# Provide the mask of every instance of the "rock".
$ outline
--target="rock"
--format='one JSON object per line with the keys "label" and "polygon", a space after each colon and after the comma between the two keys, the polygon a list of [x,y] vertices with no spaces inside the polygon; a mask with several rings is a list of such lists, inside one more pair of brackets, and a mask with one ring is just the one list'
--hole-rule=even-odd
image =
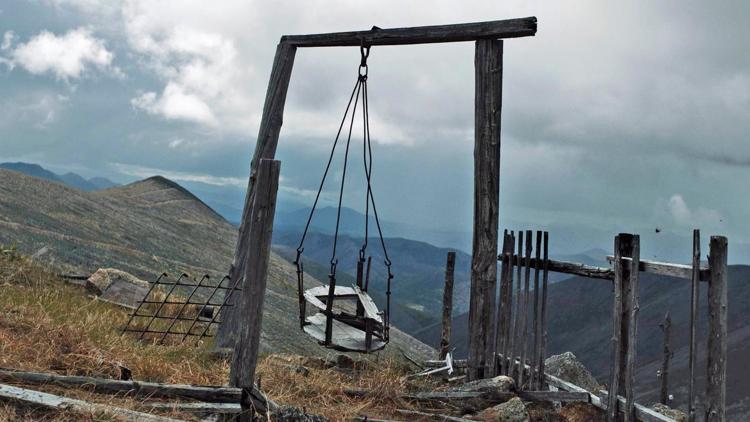
{"label": "rock", "polygon": [[335,362],[335,367],[341,369],[355,369],[358,363],[352,358],[346,355],[342,354],[337,354]]}
{"label": "rock", "polygon": [[126,307],[137,307],[139,303],[147,295],[149,288],[149,283],[138,278],[126,272],[115,269],[110,268],[98,270],[87,279],[85,287],[88,291],[104,300]]}
{"label": "rock", "polygon": [[563,421],[570,422],[603,422],[607,419],[604,411],[588,403],[574,402],[564,406],[559,413]]}
{"label": "rock", "polygon": [[334,366],[334,363],[319,357],[305,356],[300,358],[300,364],[303,366],[316,369],[328,369]]}
{"label": "rock", "polygon": [[566,352],[562,354],[551,356],[545,360],[545,372],[552,375],[572,383],[589,391],[593,392],[597,391],[600,387],[596,380],[587,368],[579,361],[573,353]]}
{"label": "rock", "polygon": [[559,406],[552,402],[546,401],[539,401],[537,402],[532,402],[526,403],[526,408],[529,415],[530,421],[537,422],[566,422],[559,413]]}
{"label": "rock", "polygon": [[513,379],[507,376],[498,376],[493,378],[483,379],[470,382],[459,385],[450,389],[452,391],[480,391],[490,389],[501,391],[515,391],[515,384]]}
{"label": "rock", "polygon": [[529,422],[530,418],[525,406],[520,398],[515,397],[506,402],[484,410],[474,417],[477,420],[485,422]]}
{"label": "rock", "polygon": [[660,403],[656,403],[651,406],[652,409],[661,414],[673,419],[677,422],[683,422],[687,420],[687,417],[685,413],[679,410],[671,408],[665,405]]}

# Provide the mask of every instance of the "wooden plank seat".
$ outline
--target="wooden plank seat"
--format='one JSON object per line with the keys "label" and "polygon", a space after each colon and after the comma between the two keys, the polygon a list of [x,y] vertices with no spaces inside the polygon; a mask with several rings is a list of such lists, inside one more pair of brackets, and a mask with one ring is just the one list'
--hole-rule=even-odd
{"label": "wooden plank seat", "polygon": [[[356,328],[337,319],[333,319],[332,330],[332,341],[330,347],[342,351],[349,351],[366,353],[383,349],[387,343],[377,336],[372,336],[371,344],[368,351],[366,343],[366,332]],[[303,327],[304,331],[321,343],[325,342],[326,316],[320,312],[306,318],[307,324]]]}
{"label": "wooden plank seat", "polygon": [[[385,345],[383,316],[370,296],[355,285],[349,286],[336,286],[334,292],[334,302],[338,300],[355,300],[362,314],[357,315],[354,307],[351,303],[336,307],[332,311],[333,320],[332,337],[330,347],[341,350],[363,352],[370,352],[382,349]],[[329,291],[329,285],[323,285],[306,290],[303,295],[306,301],[320,311],[314,315],[305,318],[304,331],[320,342],[325,342],[326,313],[326,303]]]}

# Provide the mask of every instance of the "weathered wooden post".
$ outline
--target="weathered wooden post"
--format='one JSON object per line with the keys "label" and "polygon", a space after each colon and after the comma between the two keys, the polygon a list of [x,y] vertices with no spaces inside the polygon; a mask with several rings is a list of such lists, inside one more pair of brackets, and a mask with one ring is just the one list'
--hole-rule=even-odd
{"label": "weathered wooden post", "polygon": [[693,247],[692,266],[690,316],[689,373],[688,400],[688,422],[694,422],[696,417],[695,400],[695,368],[697,349],[697,337],[696,328],[698,316],[700,295],[700,230],[693,230]]}
{"label": "weathered wooden post", "polygon": [[499,199],[499,182],[502,82],[502,72],[503,40],[481,39],[476,41],[475,50],[475,136],[474,159],[474,216],[469,320],[468,375],[469,380],[481,378],[490,372],[494,359],[492,355],[494,347],[493,330],[497,277]]}
{"label": "weathered wooden post", "polygon": [[248,251],[242,251],[242,256],[246,259],[243,276],[245,281],[241,294],[237,313],[239,325],[235,339],[235,344],[230,373],[230,386],[242,388],[241,406],[243,411],[239,420],[250,421],[253,417],[253,408],[251,398],[260,341],[263,307],[269,263],[272,233],[280,168],[280,162],[275,160],[261,159],[258,168],[254,200],[250,208],[245,244]]}
{"label": "weathered wooden post", "polygon": [[662,367],[659,375],[660,377],[660,403],[667,405],[669,397],[668,390],[668,382],[670,361],[672,357],[672,352],[670,346],[671,320],[669,312],[667,312],[664,321],[660,326],[662,328],[664,336],[663,341],[663,358]]}
{"label": "weathered wooden post", "polygon": [[495,352],[502,356],[501,360],[495,359],[496,364],[499,362],[500,367],[496,367],[491,375],[497,375],[501,369],[503,373],[507,373],[507,369],[511,362],[508,358],[508,354],[510,339],[510,324],[512,300],[512,257],[514,245],[514,235],[505,230],[503,239],[502,254],[501,281],[499,299],[496,315],[495,334]]}
{"label": "weathered wooden post", "polygon": [[[250,175],[234,258],[229,273],[231,280],[239,280],[239,286],[244,286],[244,280],[239,279],[245,272],[246,260],[244,254],[247,250],[247,235],[250,213],[255,194],[255,187],[258,171],[258,167],[261,159],[273,159],[277,148],[279,136],[283,120],[283,112],[297,47],[281,41],[277,47],[269,81],[254,154],[251,162]],[[225,308],[222,322],[217,331],[214,343],[215,348],[233,347],[238,324],[237,305]],[[238,301],[231,300],[232,306]]]}
{"label": "weathered wooden post", "polygon": [[709,259],[710,275],[708,290],[708,308],[709,316],[708,325],[709,333],[708,342],[706,404],[706,422],[722,422],[726,420],[725,410],[726,398],[726,371],[727,341],[727,310],[728,306],[727,289],[727,261],[728,245],[727,238],[722,236],[711,236],[710,241]]}
{"label": "weathered wooden post", "polygon": [[[634,403],[633,384],[635,373],[635,364],[637,329],[639,278],[639,236],[622,233],[615,237],[614,282],[613,281],[614,293],[613,322],[614,335],[612,339],[613,347],[613,355],[608,398],[607,421],[618,421],[618,392],[623,392],[626,399],[626,406],[623,410],[625,415],[624,421],[634,420]],[[624,258],[630,258],[628,263]]]}
{"label": "weathered wooden post", "polygon": [[449,351],[451,338],[451,328],[453,288],[456,253],[452,251],[447,253],[447,258],[445,274],[445,279],[443,301],[442,332],[439,355],[439,359],[445,359]]}

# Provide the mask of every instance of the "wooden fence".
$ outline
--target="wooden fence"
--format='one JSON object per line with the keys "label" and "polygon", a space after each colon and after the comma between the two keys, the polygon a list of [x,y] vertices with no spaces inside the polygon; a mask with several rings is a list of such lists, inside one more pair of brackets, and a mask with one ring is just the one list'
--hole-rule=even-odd
{"label": "wooden fence", "polygon": [[[726,392],[727,319],[727,237],[711,236],[708,266],[700,266],[700,233],[696,229],[693,234],[692,265],[687,265],[645,260],[640,260],[640,239],[638,235],[622,233],[614,237],[614,255],[606,257],[613,264],[613,268],[605,268],[548,259],[548,233],[537,231],[534,239],[532,231],[514,233],[505,230],[502,254],[497,257],[502,263],[499,292],[491,292],[498,296],[498,306],[493,320],[495,325],[494,347],[483,361],[494,363],[484,375],[508,374],[515,378],[518,388],[541,389],[545,381],[544,360],[546,353],[546,312],[548,273],[555,272],[611,281],[613,288],[612,323],[613,327],[609,390],[605,406],[608,421],[628,421],[643,420],[643,412],[637,410],[634,388],[638,332],[639,294],[639,273],[644,272],[690,280],[691,286],[691,302],[685,305],[690,314],[689,391],[687,415],[690,422],[696,420],[696,375],[698,306],[700,293],[700,282],[707,282],[708,308],[707,376],[703,413],[706,421],[725,421]],[[471,370],[473,357],[470,353],[467,365]],[[480,334],[470,330],[468,339]],[[518,369],[528,366],[528,371]],[[533,287],[530,281],[533,271]],[[531,314],[531,322],[526,320]]]}

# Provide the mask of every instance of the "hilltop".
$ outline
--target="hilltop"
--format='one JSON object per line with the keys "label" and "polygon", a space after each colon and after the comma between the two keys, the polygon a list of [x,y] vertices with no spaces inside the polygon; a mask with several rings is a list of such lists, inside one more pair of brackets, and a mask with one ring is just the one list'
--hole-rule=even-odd
{"label": "hilltop", "polygon": [[[145,280],[153,280],[163,271],[174,273],[186,272],[194,276],[205,274],[220,278],[229,268],[238,231],[212,209],[176,182],[157,176],[124,186],[93,192],[87,192],[13,171],[0,169],[0,244],[17,245],[19,251],[46,261],[62,272],[89,274],[101,267],[113,267],[127,271]],[[272,253],[264,315],[262,340],[266,350],[303,354],[324,355],[330,352],[301,333],[297,324],[296,282],[293,267],[285,260]],[[386,348],[387,353],[398,353],[398,347],[419,356],[429,353],[431,349],[397,329],[392,329],[392,347]]]}

